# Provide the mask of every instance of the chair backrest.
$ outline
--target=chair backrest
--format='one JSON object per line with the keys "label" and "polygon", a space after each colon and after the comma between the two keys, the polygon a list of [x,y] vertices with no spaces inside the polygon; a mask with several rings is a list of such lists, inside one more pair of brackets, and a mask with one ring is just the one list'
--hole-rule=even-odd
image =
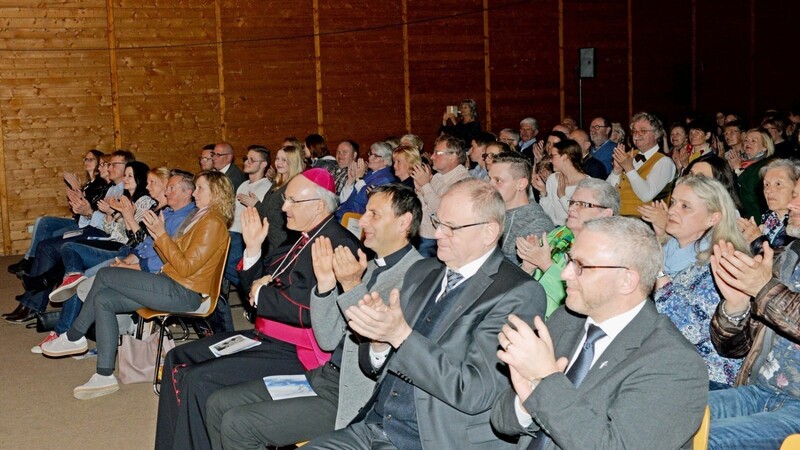
{"label": "chair backrest", "polygon": [[707,450],[708,446],[709,435],[710,425],[710,410],[709,406],[706,406],[702,420],[700,426],[693,439],[693,450]]}
{"label": "chair backrest", "polygon": [[207,313],[201,316],[207,317],[211,315],[215,310],[221,290],[221,286],[225,271],[228,256],[230,249],[230,237],[228,237],[225,243],[220,270],[214,273],[214,278],[212,281],[213,291],[209,293],[210,306]]}
{"label": "chair backrest", "polygon": [[359,224],[359,220],[363,214],[352,212],[348,212],[343,215],[340,223],[354,235],[360,239],[363,238],[362,234],[362,230]]}
{"label": "chair backrest", "polygon": [[800,450],[800,434],[792,434],[785,439],[781,445],[780,450]]}

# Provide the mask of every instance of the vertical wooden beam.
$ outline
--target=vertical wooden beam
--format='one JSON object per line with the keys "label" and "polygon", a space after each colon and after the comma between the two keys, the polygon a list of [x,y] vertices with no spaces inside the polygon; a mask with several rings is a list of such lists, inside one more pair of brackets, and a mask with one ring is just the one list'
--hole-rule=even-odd
{"label": "vertical wooden beam", "polygon": [[222,37],[222,24],[220,0],[215,0],[215,15],[216,43],[218,70],[219,111],[220,117],[220,122],[221,140],[227,141],[226,101],[224,74],[224,51]]}
{"label": "vertical wooden beam", "polygon": [[322,87],[321,59],[320,40],[319,13],[319,0],[313,0],[313,23],[314,41],[315,63],[316,92],[317,114],[318,135],[324,135]]}
{"label": "vertical wooden beam", "polygon": [[749,55],[748,61],[749,83],[748,116],[753,120],[756,109],[755,111],[755,95],[756,97],[755,88],[756,79],[755,72],[755,60],[756,42],[755,31],[756,4],[756,0],[750,0],[749,40],[749,47],[748,51]]}
{"label": "vertical wooden beam", "polygon": [[559,72],[559,91],[560,111],[558,119],[559,123],[561,117],[564,117],[565,113],[565,71],[564,48],[564,22],[563,9],[564,7],[563,0],[558,0],[558,38]]}
{"label": "vertical wooden beam", "polygon": [[0,217],[2,220],[3,246],[3,255],[11,255],[12,247],[8,201],[8,190],[6,174],[4,143],[4,133],[2,123],[2,109],[0,109]]}
{"label": "vertical wooden beam", "polygon": [[404,82],[405,126],[407,133],[411,133],[411,111],[410,88],[409,52],[408,31],[408,0],[402,0],[402,21],[403,25],[402,29],[403,37],[403,60]]}
{"label": "vertical wooden beam", "polygon": [[627,61],[628,83],[628,117],[632,117],[634,113],[633,110],[633,96],[634,92],[633,87],[634,83],[633,58],[633,5],[632,7],[633,0],[627,0]]}
{"label": "vertical wooden beam", "polygon": [[697,7],[696,0],[692,0],[691,5],[691,110],[697,110],[697,80],[698,76],[697,53]]}
{"label": "vertical wooden beam", "polygon": [[485,87],[485,106],[486,113],[485,130],[491,130],[492,126],[491,115],[492,110],[491,105],[491,71],[490,52],[489,29],[489,0],[483,0],[483,30],[484,52],[484,65]]}
{"label": "vertical wooden beam", "polygon": [[106,0],[107,14],[107,26],[110,68],[110,77],[112,100],[112,106],[114,133],[114,144],[116,149],[122,148],[120,111],[119,98],[119,91],[118,72],[116,50],[117,45],[116,41],[113,8],[113,0]]}

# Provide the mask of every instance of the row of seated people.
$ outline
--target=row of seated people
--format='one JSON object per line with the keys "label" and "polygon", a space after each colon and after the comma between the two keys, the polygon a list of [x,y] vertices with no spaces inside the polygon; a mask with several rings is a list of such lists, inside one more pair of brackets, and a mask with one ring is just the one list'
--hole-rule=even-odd
{"label": "row of seated people", "polygon": [[[318,169],[306,172],[306,175],[293,179],[295,184],[310,182],[311,184],[307,186],[318,190],[321,186],[325,192],[332,194],[326,197],[318,191],[315,195],[320,197],[308,197],[308,195],[291,196],[288,191],[293,183],[288,183],[283,204],[286,213],[286,227],[295,231],[306,231],[308,241],[302,237],[287,248],[268,254],[262,264],[256,264],[260,256],[262,244],[271,230],[271,222],[263,221],[257,210],[249,210],[242,216],[242,234],[246,249],[242,276],[255,268],[255,272],[243,278],[250,280],[244,283],[249,288],[253,286],[251,298],[258,306],[259,318],[265,319],[260,325],[257,321],[253,335],[264,340],[257,353],[253,353],[255,350],[248,350],[233,357],[215,358],[210,353],[208,345],[213,344],[213,339],[224,339],[226,334],[210,338],[212,341],[182,346],[169,354],[166,367],[170,367],[170,361],[173,361],[170,371],[165,373],[172,373],[172,387],[175,388],[176,395],[162,397],[159,408],[159,430],[157,440],[165,446],[171,446],[174,443],[180,447],[186,446],[186,442],[190,442],[192,446],[200,448],[210,439],[213,444],[215,439],[223,439],[225,430],[229,428],[225,426],[226,409],[237,409],[241,405],[220,405],[221,411],[217,411],[221,425],[217,429],[211,420],[211,409],[216,394],[211,394],[225,386],[235,385],[248,380],[241,380],[241,376],[256,380],[260,386],[249,386],[245,393],[258,387],[264,388],[260,378],[267,375],[259,374],[259,370],[265,371],[267,374],[297,372],[314,367],[314,364],[321,364],[319,352],[314,352],[313,344],[309,354],[309,349],[296,342],[289,342],[290,345],[281,345],[286,344],[285,336],[275,336],[281,333],[272,330],[277,323],[289,324],[298,328],[308,329],[310,324],[315,325],[313,330],[317,340],[322,342],[315,324],[324,319],[315,320],[315,309],[322,310],[322,308],[314,308],[314,295],[331,294],[346,294],[346,286],[362,285],[361,272],[367,267],[366,257],[357,250],[354,253],[351,245],[349,255],[340,255],[341,258],[334,257],[339,251],[336,243],[329,248],[318,249],[318,255],[313,258],[308,254],[314,251],[314,245],[308,245],[315,238],[323,235],[314,232],[314,228],[322,229],[328,224],[336,225],[336,221],[331,221],[330,215],[337,209],[334,177]],[[427,297],[422,294],[406,297],[406,290],[403,288],[403,295],[389,300],[387,306],[381,299],[388,299],[393,296],[385,292],[378,298],[373,299],[355,297],[353,308],[345,307],[341,303],[338,305],[343,313],[347,314],[347,322],[357,334],[372,340],[382,342],[383,344],[365,345],[365,355],[370,356],[363,359],[372,366],[365,366],[366,374],[381,377],[377,397],[370,402],[375,406],[370,411],[365,411],[366,417],[363,423],[367,424],[366,428],[359,428],[357,432],[361,438],[363,433],[373,433],[376,429],[383,427],[392,443],[400,448],[405,448],[408,443],[411,446],[420,445],[414,439],[421,440],[422,443],[436,442],[435,439],[447,437],[447,424],[451,422],[451,419],[456,420],[460,429],[469,428],[471,425],[476,425],[474,437],[496,437],[494,434],[485,434],[487,430],[492,433],[487,422],[480,419],[487,419],[489,416],[481,417],[483,413],[488,414],[488,409],[474,410],[473,407],[481,409],[469,402],[456,405],[457,400],[468,400],[466,397],[476,394],[485,406],[487,399],[484,397],[489,391],[474,388],[467,389],[476,374],[472,371],[470,357],[479,356],[483,360],[487,355],[498,357],[500,360],[510,365],[513,388],[522,402],[517,401],[515,407],[513,399],[511,411],[513,414],[516,409],[517,416],[525,416],[519,413],[526,410],[522,403],[528,404],[527,398],[529,399],[536,396],[530,393],[532,380],[542,380],[542,386],[544,386],[544,378],[550,379],[549,376],[541,376],[528,379],[528,393],[523,390],[518,377],[515,378],[514,370],[518,371],[517,375],[541,375],[538,365],[535,372],[531,372],[530,362],[515,359],[513,351],[508,348],[523,348],[523,344],[528,345],[532,338],[534,343],[538,342],[535,338],[537,336],[522,332],[526,326],[518,321],[511,319],[511,326],[503,328],[498,344],[503,348],[497,355],[494,355],[498,342],[496,339],[489,343],[481,341],[472,343],[471,338],[477,339],[478,331],[484,332],[493,327],[488,318],[499,319],[492,315],[493,302],[490,305],[484,305],[475,312],[471,308],[477,308],[482,302],[477,302],[478,304],[461,305],[462,310],[458,309],[461,314],[450,314],[442,318],[436,311],[436,306],[425,307],[426,300],[434,295],[445,298],[451,289],[457,289],[464,279],[450,282],[450,276],[444,277],[444,268],[438,273],[437,284],[441,286],[441,292],[428,289]],[[424,216],[425,197],[422,189],[417,189],[416,195],[412,194],[406,196],[420,203],[420,217],[430,220],[419,220],[416,226],[421,229],[427,223],[433,228],[438,259],[454,272],[469,280],[472,276],[471,270],[465,269],[469,262],[481,261],[480,268],[489,260],[476,257],[502,252],[497,248],[500,241],[504,240],[502,247],[505,249],[505,241],[508,241],[503,230],[509,223],[508,211],[515,208],[509,208],[509,202],[507,202],[500,183],[492,177],[495,189],[481,187],[486,185],[473,182],[471,186],[469,181],[460,182],[457,186],[449,186],[447,194],[439,196],[435,216]],[[624,269],[626,274],[639,270],[637,278],[645,278],[640,289],[634,289],[636,294],[631,297],[630,284],[620,287],[619,297],[626,297],[629,300],[646,298],[658,277],[663,286],[674,285],[680,278],[673,274],[670,278],[656,276],[656,274],[645,274],[640,273],[651,267],[635,267],[635,263],[612,266],[588,266],[586,261],[592,259],[589,256],[597,253],[583,253],[578,255],[580,247],[581,227],[586,224],[587,220],[604,215],[612,215],[619,212],[619,193],[607,182],[590,178],[583,179],[570,197],[566,227],[573,233],[573,237],[566,239],[550,251],[554,263],[561,261],[562,267],[558,268],[558,264],[551,264],[543,269],[530,261],[526,261],[526,254],[535,250],[533,243],[538,247],[544,247],[546,241],[548,246],[550,239],[542,239],[542,242],[531,242],[530,238],[526,239],[524,233],[522,239],[512,239],[512,247],[516,247],[516,255],[511,255],[515,263],[522,259],[524,267],[528,263],[528,267],[541,272],[540,282],[548,272],[552,276],[566,280],[568,308],[577,313],[583,313],[591,318],[594,316],[591,313],[596,302],[587,301],[583,296],[603,294],[601,297],[607,296],[604,289],[607,285],[599,285],[587,295],[587,290],[582,286],[587,277],[582,275],[582,269],[587,269],[587,274],[592,273],[592,269]],[[738,267],[741,264],[731,265],[724,258],[748,258],[749,249],[741,244],[745,239],[737,240],[734,235],[738,230],[735,225],[732,228],[734,231],[730,231],[731,226],[726,228],[730,234],[719,234],[712,229],[724,215],[727,225],[733,220],[735,224],[736,214],[734,208],[713,207],[715,200],[717,203],[725,203],[726,198],[732,204],[726,189],[719,182],[713,181],[711,177],[689,177],[678,182],[673,195],[676,199],[667,214],[668,219],[659,227],[660,222],[652,221],[658,236],[672,235],[672,240],[677,241],[679,250],[694,249],[694,255],[687,256],[686,253],[671,261],[674,263],[680,260],[683,263],[689,261],[688,265],[701,266],[708,264],[704,260],[713,262],[716,260],[708,256],[708,245],[696,245],[707,234],[714,237],[707,242],[716,242],[716,238],[731,240],[731,251],[727,252],[721,249],[717,260],[720,265],[718,269],[726,272],[731,286],[736,286],[730,290],[745,289],[737,285],[737,272],[729,267]],[[537,283],[530,281],[524,287],[525,305],[514,306],[511,310],[503,309],[504,316],[499,318],[501,323],[494,324],[493,331],[495,338],[503,322],[506,320],[509,313],[515,313],[525,319],[524,322],[530,323],[530,320],[535,314],[544,317],[554,310],[563,297],[552,301],[556,304],[550,308],[551,293],[544,294],[547,290],[547,283],[543,291]],[[459,344],[452,350],[458,354],[458,349],[469,351],[459,360],[453,355],[450,359],[443,349],[450,350],[450,346],[440,340],[446,341],[453,337],[449,325],[437,324],[436,320],[453,319],[457,321],[464,318],[464,315],[479,314],[480,320],[464,320],[465,324],[473,327],[462,330],[457,334],[469,331],[469,338],[459,337]],[[513,182],[509,183],[516,190],[527,192],[527,183],[530,180],[530,162],[515,155],[500,155],[490,169],[490,173],[496,165],[498,167],[507,166],[508,173],[517,171],[511,168],[522,168],[519,171],[528,173],[518,178],[512,178]],[[418,414],[420,414],[420,410],[410,412],[415,415],[409,416],[408,405],[403,405],[401,400],[392,400],[404,395],[405,401],[412,400],[415,392],[424,392],[432,397],[428,399],[432,407],[424,413],[433,415],[427,421],[425,427],[443,420],[440,430],[438,426],[426,431],[433,434],[425,434]],[[529,431],[538,427],[543,430],[538,434],[543,437],[548,435],[554,444],[544,443],[543,445],[568,445],[571,438],[567,435],[559,436],[552,423],[543,423],[546,419],[536,414],[527,414],[534,419],[525,426],[527,431],[521,431],[523,434],[533,434]],[[706,398],[694,390],[698,386],[692,385],[691,381],[697,382],[696,378],[687,380],[686,367],[692,366],[692,358],[683,355],[680,365],[672,361],[671,364],[681,366],[681,374],[669,373],[673,377],[669,383],[681,385],[680,389],[691,393],[694,400]],[[614,222],[600,228],[599,234],[607,233],[617,240],[611,239],[611,241],[620,242],[621,241],[631,242],[628,234],[636,235],[636,224]],[[448,137],[438,139],[432,158],[435,166],[436,160],[453,156],[457,162],[465,159],[465,153],[462,147],[451,150],[448,146]],[[327,273],[328,286],[331,278],[324,267],[317,268],[319,261],[327,258],[319,255],[332,254],[331,270],[334,272],[334,289],[321,290],[319,284],[316,291],[313,291],[315,283],[300,283],[316,279],[318,285],[322,273]],[[702,370],[702,377],[706,384],[702,390],[704,393],[710,381],[716,381],[709,377],[720,374],[712,369],[713,358],[709,358],[709,352],[694,341],[695,336],[683,335],[696,345],[697,352],[705,357],[707,367]],[[362,227],[366,237],[364,244],[369,246],[370,239],[376,239],[378,233],[371,223],[377,220],[375,212],[368,207],[365,216],[362,216]],[[84,351],[84,345],[72,345],[80,330],[76,333],[71,330],[60,341],[66,347],[66,353]],[[701,219],[689,217],[686,224],[678,213],[680,210],[702,209],[705,206],[708,217]],[[737,309],[716,305],[716,315],[723,314],[725,318],[734,317],[742,320],[751,316],[736,314]],[[437,406],[447,406],[463,412],[460,406],[477,412],[460,418],[461,422],[457,422],[456,416],[451,416],[452,411],[439,409]],[[335,272],[336,265],[341,263],[342,258],[349,262],[351,276],[341,278]],[[334,315],[329,312],[325,316],[328,320],[338,317],[340,323],[337,326],[340,332],[339,338],[335,340],[338,344],[345,329],[345,319],[335,314],[340,312],[334,309]],[[423,279],[423,274],[436,273],[437,270],[427,267],[425,272],[409,273],[405,279],[417,282]],[[683,443],[693,433],[697,423],[679,428],[681,430],[675,432],[685,439],[678,444]],[[498,414],[495,425],[497,429],[503,429],[506,425],[501,425],[504,418],[504,408],[500,407],[499,399],[494,411]],[[110,393],[117,388],[115,380],[107,386],[101,384],[92,394]],[[283,421],[283,414],[287,412],[284,410],[275,421],[281,430],[286,431],[286,423],[298,423],[294,420]],[[656,268],[667,269],[667,257],[662,257],[660,247],[657,253],[658,264]],[[460,387],[448,394],[448,389],[454,388],[443,381],[449,377],[467,377],[466,379],[458,379],[452,383]],[[697,192],[705,193],[712,198],[708,206],[697,200]],[[318,216],[304,215],[302,213],[311,213],[308,208],[319,206],[318,203],[328,204],[321,210],[316,212]],[[319,422],[309,417],[315,423],[315,431],[302,431],[306,437],[325,430],[320,427]],[[501,283],[504,291],[513,292],[521,284],[515,281],[510,287],[506,282]],[[341,369],[346,361],[336,358],[338,352],[334,351],[334,360],[338,362],[328,367]],[[594,321],[602,328],[607,315],[598,313]],[[471,353],[490,343],[494,347],[491,352],[479,351],[478,355]],[[422,334],[422,340],[411,345],[407,341],[410,337],[416,337],[415,332]],[[563,373],[568,361],[558,361],[553,365]],[[449,360],[454,359],[461,362],[453,367],[443,363],[441,359]],[[290,294],[287,293],[295,284],[302,285],[297,288],[306,291]],[[675,417],[670,417],[659,423],[677,424],[679,421]],[[721,372],[726,376],[737,368],[723,365],[724,369]],[[473,302],[482,296],[470,289],[469,296]],[[245,430],[238,429],[233,434],[241,438],[248,436]],[[263,398],[258,403],[271,404],[268,394],[261,393]],[[294,271],[295,265],[300,265],[305,255],[306,267],[297,267],[298,273],[285,273]],[[445,200],[455,196],[459,202],[450,204],[448,209]],[[379,368],[383,367],[384,360],[389,368],[389,378]],[[685,327],[690,332],[697,332],[698,327],[702,333],[703,326]],[[409,306],[412,298],[426,297],[416,301],[421,304]],[[641,403],[636,406],[626,405],[633,409],[624,413],[641,413],[634,411],[636,407],[643,407]],[[613,439],[635,439],[623,433]],[[513,270],[508,276],[513,280],[514,273],[519,273],[518,269],[513,268],[516,264],[511,264]],[[401,307],[424,309],[424,311],[409,312]],[[730,300],[726,295],[726,301],[736,302],[736,307],[742,306],[740,299]],[[264,274],[269,274],[267,278],[254,282],[254,278]],[[57,346],[59,340],[44,344],[45,350],[48,346]],[[343,358],[346,342],[343,343],[343,348],[339,349],[339,358]],[[303,436],[296,438],[293,436],[288,441],[278,441],[287,443],[300,440]],[[494,205],[486,198],[489,192],[493,193]],[[581,441],[580,433],[576,433],[574,439],[578,439],[576,442],[589,442],[588,440]],[[425,313],[425,321],[429,326],[416,319]],[[557,324],[559,321],[555,319],[562,317],[565,313],[559,312],[553,319]],[[617,227],[624,231],[623,236],[613,232]],[[573,368],[575,366],[575,362],[581,359],[580,355],[574,354]],[[536,359],[549,369],[549,361]],[[286,311],[280,311],[281,307],[286,307],[287,299],[291,305]],[[675,409],[665,408],[665,412],[675,415]],[[764,257],[753,261],[764,262],[768,251],[764,251]],[[745,353],[736,356],[741,357],[751,349],[746,347],[744,350],[736,349]],[[543,330],[545,325],[540,323],[535,324],[537,329]],[[424,368],[433,372],[426,373],[416,366],[425,366]],[[497,396],[489,396],[489,407]],[[98,361],[98,376],[107,376],[100,373],[100,359]],[[525,311],[524,309],[533,306],[537,309],[534,311]],[[411,347],[406,353],[400,349],[400,344],[403,343],[403,349]],[[570,265],[570,256],[580,256],[581,259],[573,259]],[[602,282],[607,284],[613,281],[605,277]],[[654,235],[645,235],[645,241],[651,238],[655,239]],[[411,237],[406,233],[406,245],[403,248],[408,248],[407,241]],[[573,378],[569,377],[571,369],[567,371],[567,377],[577,384]],[[687,397],[676,397],[671,399],[673,402]],[[343,418],[345,425],[353,416]],[[113,352],[111,356],[111,372],[113,372]],[[455,225],[477,219],[474,223]],[[446,328],[436,333],[438,325]],[[332,448],[341,448],[341,444],[335,443]],[[430,264],[440,264],[434,260],[427,260]],[[402,322],[396,320],[399,318],[407,321],[404,327]],[[423,379],[431,383],[426,389]],[[472,248],[480,243],[487,247]],[[466,212],[467,215],[459,217],[458,212]],[[654,429],[653,432],[663,432],[663,428]],[[591,241],[586,237],[585,241],[596,242],[595,235]],[[397,414],[390,413],[392,408],[400,408],[395,411]],[[229,444],[231,448],[238,448],[238,444]],[[380,258],[381,253],[375,249],[373,251]],[[408,321],[414,322],[414,329],[410,327]],[[664,402],[659,399],[659,403],[670,405],[671,402]],[[642,250],[634,245],[630,250]],[[257,369],[251,367],[261,363],[261,367]],[[302,252],[307,246],[310,246],[310,251]],[[713,433],[714,425],[712,423],[712,442],[715,434]],[[496,370],[496,359],[491,369]],[[528,352],[520,351],[523,358]],[[769,250],[769,261],[771,265],[771,250]],[[564,290],[564,283],[552,283],[561,284],[561,290]],[[260,305],[266,304],[267,308],[263,310]],[[369,357],[376,358],[374,365]],[[668,392],[673,397],[677,395],[675,392]],[[650,302],[644,302],[646,307],[649,308]],[[570,252],[565,251],[564,247],[571,248]],[[273,289],[283,293],[274,294]],[[325,372],[324,364],[319,370]],[[688,232],[689,236],[682,235],[682,232]],[[508,380],[501,377],[507,386]],[[492,232],[486,228],[497,228]],[[467,235],[471,235],[470,239],[464,240]],[[706,320],[705,328],[710,329]],[[401,383],[411,384],[410,388]],[[393,417],[398,419],[395,422],[391,422]],[[695,308],[691,304],[685,308]],[[390,359],[380,359],[390,355]],[[520,367],[515,369],[515,364],[520,364]],[[410,436],[411,441],[403,441]],[[732,250],[737,248],[739,255]],[[647,282],[651,277],[654,283]],[[210,394],[212,399],[205,401]],[[247,361],[247,359],[254,359],[259,361]],[[560,330],[553,331],[555,336]],[[442,175],[440,171],[434,177]],[[508,264],[501,264],[501,267],[506,267]],[[636,312],[642,311],[642,308],[636,309]],[[314,339],[305,343],[314,343]],[[712,413],[715,409],[712,401]],[[263,424],[254,428],[263,428]],[[625,440],[611,442],[629,442]],[[314,379],[308,374],[313,384]],[[228,395],[221,395],[221,397],[228,398]],[[357,403],[356,408],[364,403]],[[391,349],[385,347],[387,342]],[[465,205],[471,205],[471,208],[466,208]],[[352,235],[346,238],[353,240]],[[623,386],[616,385],[618,390]],[[720,290],[727,288],[718,286]],[[371,291],[369,287],[365,287],[367,291]],[[417,353],[425,353],[424,357]],[[608,397],[600,402],[608,401]],[[444,447],[452,446],[452,442]],[[646,242],[641,245],[646,248]],[[703,272],[708,275],[708,269]],[[601,299],[603,304],[607,299]],[[535,353],[530,353],[531,359]],[[680,405],[692,410],[686,405]],[[259,420],[265,420],[262,415]],[[314,225],[311,229],[306,226]],[[555,266],[556,270],[549,270]],[[440,302],[433,302],[434,306]],[[335,350],[329,347],[326,350]],[[659,382],[663,385],[664,379]],[[248,394],[245,397],[252,399]],[[175,404],[170,405],[173,399]],[[349,405],[352,411],[353,404]],[[333,417],[336,418],[336,409]],[[519,423],[526,422],[520,419]],[[379,434],[373,437],[380,438]],[[671,444],[665,447],[676,446]],[[721,424],[723,420],[716,421]],[[270,443],[274,441],[261,441]],[[701,233],[699,238],[696,233]],[[691,287],[686,287],[691,292]],[[250,427],[251,434],[254,430]],[[585,189],[579,189],[584,185]],[[89,297],[93,297],[90,291]],[[713,310],[711,315],[715,317]],[[101,345],[98,343],[98,351]],[[791,357],[790,354],[783,357]],[[552,375],[552,372],[544,375]],[[616,380],[622,383],[624,380]],[[243,384],[240,388],[246,388]],[[394,211],[396,214],[397,204]],[[499,440],[496,444],[501,445]],[[482,198],[486,203],[480,201]],[[399,214],[392,217],[397,218]],[[677,273],[681,272],[679,267]],[[570,281],[572,276],[572,287]],[[396,375],[397,379],[391,377]],[[371,390],[366,391],[368,395]],[[443,433],[442,437],[437,435]],[[616,197],[616,204],[613,199]],[[302,306],[305,303],[305,310]],[[455,395],[451,398],[448,395]],[[702,407],[696,410],[701,411]],[[387,431],[387,428],[394,431]],[[465,195],[455,195],[460,193]],[[667,246],[671,241],[667,241]],[[352,243],[357,246],[357,242]],[[636,305],[643,303],[640,301]],[[245,403],[250,403],[249,399]],[[261,406],[267,408],[271,406]],[[239,419],[235,423],[240,423]],[[337,420],[337,424],[342,424]],[[548,427],[552,429],[548,432]],[[462,368],[466,374],[461,371]],[[208,426],[208,432],[205,431]],[[449,436],[452,439],[452,433]]]}

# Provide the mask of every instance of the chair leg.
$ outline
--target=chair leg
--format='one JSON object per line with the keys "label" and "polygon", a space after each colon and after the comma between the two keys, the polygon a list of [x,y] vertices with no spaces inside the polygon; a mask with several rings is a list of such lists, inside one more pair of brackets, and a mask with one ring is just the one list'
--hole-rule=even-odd
{"label": "chair leg", "polygon": [[161,354],[163,350],[163,342],[166,330],[166,322],[169,316],[159,319],[160,326],[158,343],[157,347],[156,358],[154,366],[153,383],[153,388],[154,392],[158,397],[160,394],[159,370],[161,369]]}

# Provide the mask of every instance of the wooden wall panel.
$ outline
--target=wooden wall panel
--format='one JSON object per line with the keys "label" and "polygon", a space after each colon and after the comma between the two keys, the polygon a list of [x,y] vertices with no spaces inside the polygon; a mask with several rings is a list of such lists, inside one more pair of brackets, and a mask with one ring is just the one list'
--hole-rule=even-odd
{"label": "wooden wall panel", "polygon": [[536,117],[542,127],[549,127],[560,121],[559,108],[559,83],[558,0],[548,0],[521,3],[513,0],[503,0],[489,2],[490,53],[492,97],[492,128],[495,133],[504,128],[518,129],[520,120],[529,116]]}
{"label": "wooden wall panel", "polygon": [[275,151],[285,136],[294,135],[301,139],[317,129],[315,87],[313,29],[311,0],[293,2],[275,1],[242,1],[226,0],[221,3],[226,103],[226,117],[228,137],[240,155],[249,144],[260,143]]}
{"label": "wooden wall panel", "polygon": [[94,147],[106,151],[113,150],[113,124],[110,107],[109,68],[106,28],[106,9],[104,0],[87,0],[49,5],[31,2],[26,6],[0,6],[0,112],[4,174],[4,203],[2,212],[4,253],[21,253],[27,248],[29,236],[27,229],[39,215],[68,215],[61,174],[65,170],[82,172],[82,159],[87,150]]}
{"label": "wooden wall panel", "polygon": [[221,136],[217,66],[215,8],[213,0],[158,0],[146,3],[130,0],[114,0],[112,12],[118,49],[116,53],[118,72],[121,133],[123,147],[133,150],[139,159],[154,167],[162,165],[196,170],[199,151],[203,144],[217,141]]}
{"label": "wooden wall panel", "polygon": [[754,4],[754,49],[752,63],[753,80],[752,84],[753,90],[754,120],[761,118],[761,114],[767,109],[778,108],[784,111],[800,102],[800,84],[797,79],[798,67],[796,31],[797,27],[797,19],[800,15],[800,2],[794,1],[764,0],[751,0]]}
{"label": "wooden wall panel", "polygon": [[319,0],[320,49],[322,84],[322,106],[324,117],[324,131],[332,152],[342,139],[354,139],[362,145],[362,157],[368,153],[368,146],[373,142],[384,139],[389,135],[401,136],[406,133],[405,124],[405,95],[404,91],[402,18],[401,1],[387,2],[383,0]]}
{"label": "wooden wall panel", "polygon": [[408,0],[408,33],[411,115],[412,132],[422,137],[427,147],[432,145],[447,105],[457,105],[462,99],[473,98],[477,101],[482,124],[485,124],[485,90],[483,32],[483,2],[479,0]]}
{"label": "wooden wall panel", "polygon": [[[632,2],[633,49],[633,113],[644,110],[656,113],[669,123],[678,119],[687,112],[691,103],[691,6],[692,0],[677,0],[670,2]],[[622,122],[627,128],[629,118]]]}
{"label": "wooden wall panel", "polygon": [[[750,60],[748,56],[751,35],[750,28],[750,0],[706,0],[696,2],[697,14],[697,54],[696,109],[713,117],[717,110],[738,111],[747,117],[753,113],[749,109]],[[727,17],[723,21],[720,16],[723,11]]]}
{"label": "wooden wall panel", "polygon": [[579,109],[578,94],[578,48],[591,47],[596,48],[595,71],[595,78],[583,80],[583,95],[584,127],[588,124],[594,116],[605,114],[615,122],[628,122],[628,94],[627,5],[625,1],[617,0],[564,0],[563,10],[564,32],[564,66],[565,114],[577,118]]}

